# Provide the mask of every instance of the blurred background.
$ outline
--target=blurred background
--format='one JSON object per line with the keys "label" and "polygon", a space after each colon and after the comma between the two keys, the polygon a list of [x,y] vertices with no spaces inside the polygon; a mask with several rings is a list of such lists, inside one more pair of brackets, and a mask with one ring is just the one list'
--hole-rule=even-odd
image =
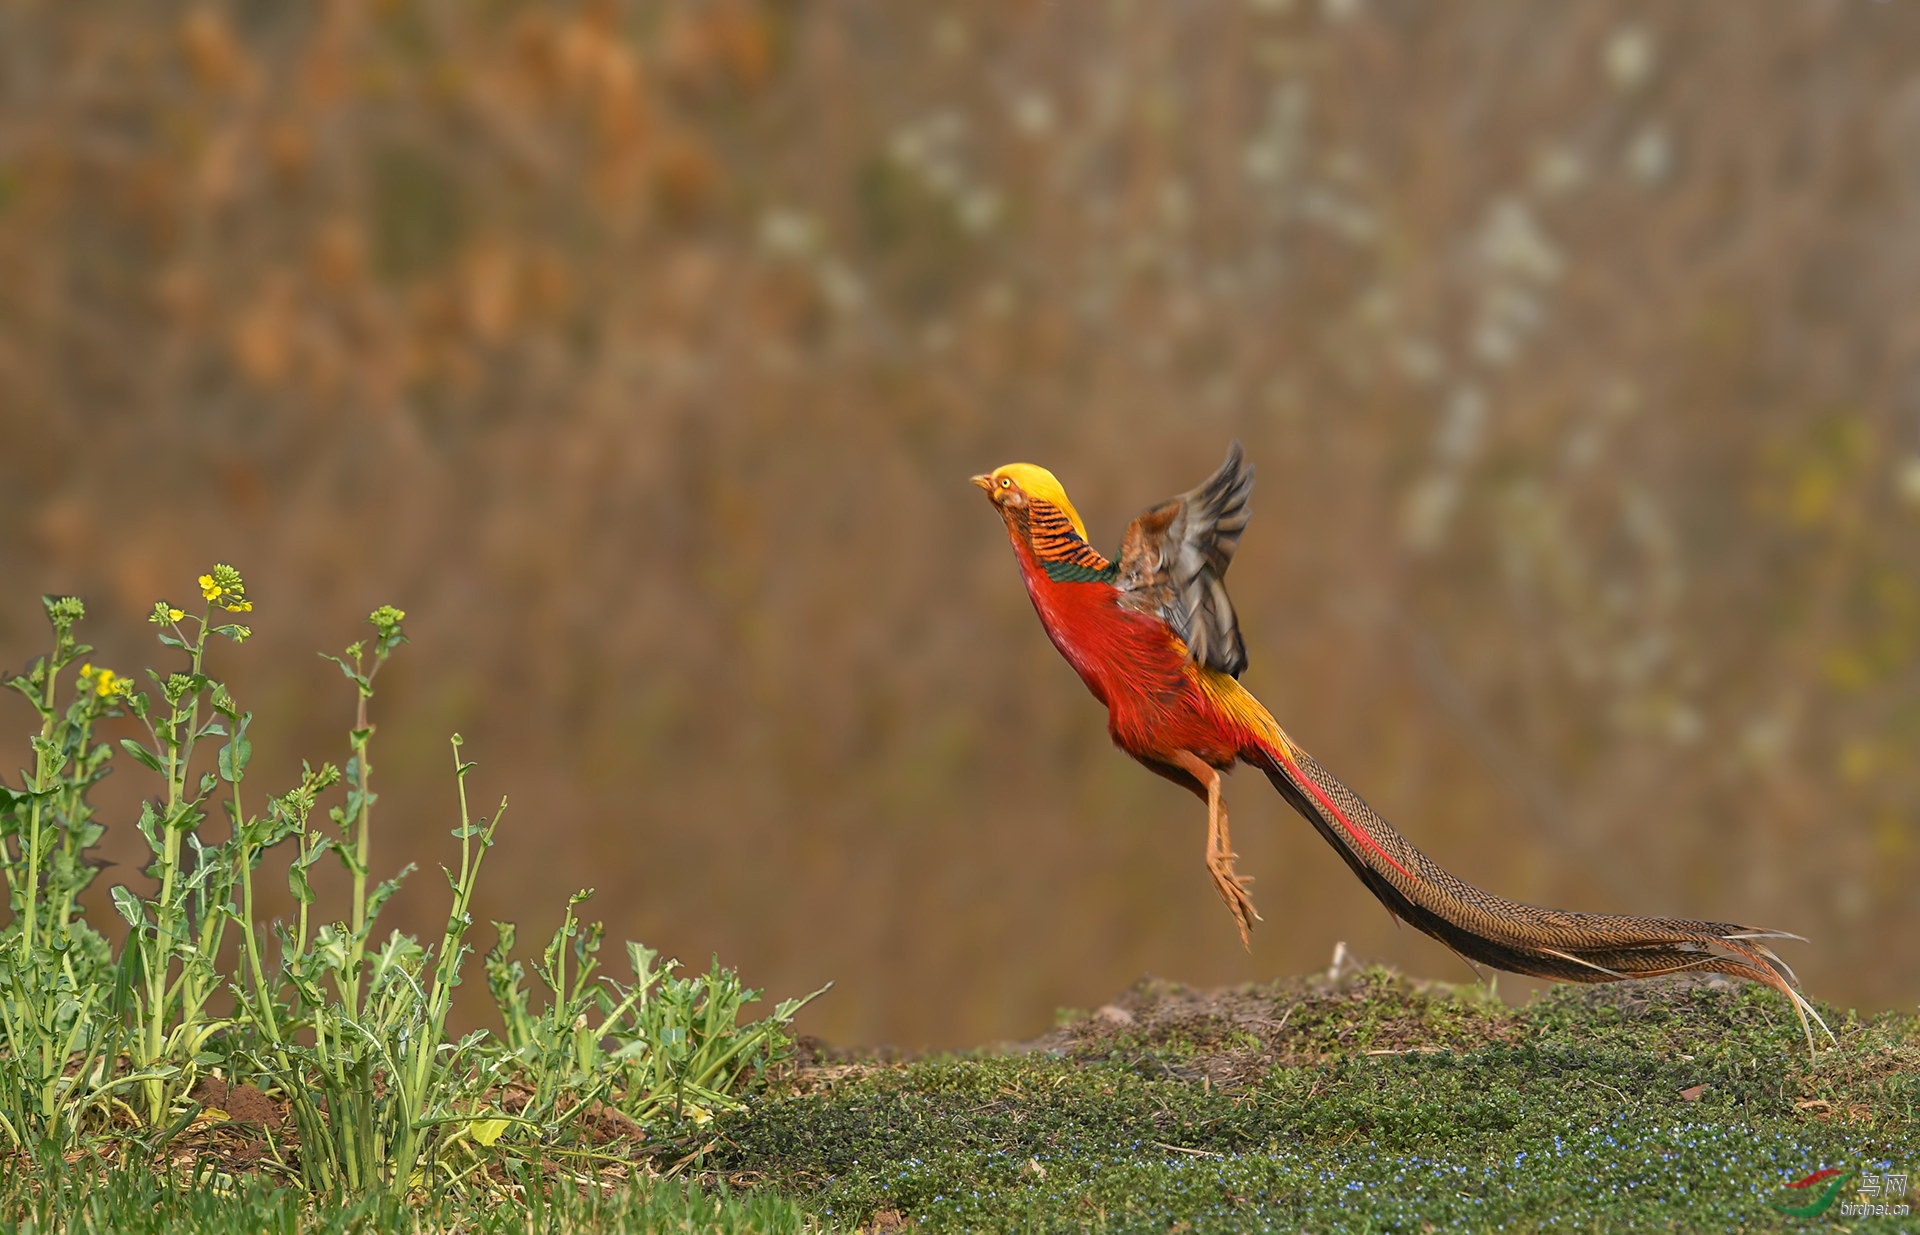
{"label": "blurred background", "polygon": [[[578,886],[610,930],[703,965],[713,953],[777,997],[836,982],[802,1024],[837,1041],[957,1046],[1040,1032],[1057,1007],[1100,1003],[1145,971],[1206,984],[1323,968],[1336,940],[1424,976],[1470,978],[1450,953],[1391,920],[1257,776],[1230,781],[1237,842],[1266,921],[1247,955],[1203,870],[1204,810],[1111,748],[1102,711],[1047,642],[1022,590],[1001,523],[965,478],[1016,458],[1057,471],[1104,549],[1138,509],[1198,482],[1238,436],[1260,469],[1254,520],[1230,576],[1253,661],[1245,680],[1301,742],[1449,869],[1501,893],[1558,907],[1719,917],[1805,933],[1786,953],[1816,996],[1871,1009],[1920,992],[1920,109],[1920,5],[1852,0],[1782,6],[1758,22],[1695,6],[1362,0],[535,4],[472,0],[182,5],[15,0],[0,11],[0,665],[20,667],[45,647],[41,592],[84,596],[97,663],[166,666],[143,615],[220,560],[245,573],[257,637],[214,661],[254,713],[260,790],[291,786],[301,759],[345,761],[351,690],[315,653],[361,638],[374,605],[404,607],[412,640],[378,682],[375,873],[423,865],[388,914],[437,935],[455,810],[448,734],[463,733],[479,801],[512,800],[478,910],[542,941]],[[94,909],[144,862],[130,814],[151,785],[129,760],[95,797],[111,827]],[[24,764],[32,714],[17,698],[1,707]]]}

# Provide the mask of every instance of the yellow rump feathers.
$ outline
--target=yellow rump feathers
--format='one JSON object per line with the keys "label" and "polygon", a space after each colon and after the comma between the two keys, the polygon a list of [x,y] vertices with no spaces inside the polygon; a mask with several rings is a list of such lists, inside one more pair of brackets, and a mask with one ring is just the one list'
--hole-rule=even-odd
{"label": "yellow rump feathers", "polygon": [[1195,679],[1210,701],[1233,721],[1285,753],[1288,758],[1298,762],[1298,749],[1267,709],[1232,676],[1208,666],[1196,664],[1191,660],[1185,644],[1175,636],[1174,640],[1183,657],[1187,657],[1184,666],[1186,672]]}
{"label": "yellow rump feathers", "polygon": [[1085,526],[1067,496],[1063,487],[1053,473],[1042,467],[1025,463],[1011,463],[997,468],[991,475],[991,482],[997,487],[1003,478],[1009,478],[1032,498],[1048,502],[1062,510],[1083,542],[1088,539]]}

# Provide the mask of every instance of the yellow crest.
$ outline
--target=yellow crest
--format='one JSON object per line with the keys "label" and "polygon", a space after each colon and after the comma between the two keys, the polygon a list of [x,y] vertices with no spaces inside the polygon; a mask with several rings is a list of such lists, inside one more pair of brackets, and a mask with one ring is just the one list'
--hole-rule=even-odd
{"label": "yellow crest", "polygon": [[997,468],[991,475],[992,482],[997,486],[1002,478],[1009,478],[1032,498],[1045,501],[1059,508],[1066,516],[1082,540],[1088,540],[1084,525],[1057,478],[1048,469],[1027,463],[1011,463]]}

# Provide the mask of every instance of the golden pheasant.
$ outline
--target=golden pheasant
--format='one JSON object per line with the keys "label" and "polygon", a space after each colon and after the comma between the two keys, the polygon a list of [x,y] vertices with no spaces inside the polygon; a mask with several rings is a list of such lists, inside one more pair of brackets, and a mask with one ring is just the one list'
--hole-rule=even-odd
{"label": "golden pheasant", "polygon": [[1798,936],[1718,922],[1545,910],[1490,894],[1453,876],[1434,863],[1287,736],[1270,714],[1237,680],[1248,660],[1223,578],[1249,519],[1253,472],[1236,441],[1219,469],[1197,488],[1146,510],[1127,526],[1116,562],[1097,553],[1061,484],[1046,468],[1015,462],[974,478],[1004,519],[1029,596],[1051,640],[1109,712],[1109,732],[1115,744],[1153,771],[1192,791],[1208,803],[1206,869],[1238,925],[1244,945],[1258,913],[1235,867],[1221,777],[1239,761],[1261,768],[1286,800],[1317,829],[1385,908],[1469,960],[1512,972],[1574,982],[1601,982],[1693,970],[1718,972],[1768,984],[1790,999],[1813,1046],[1806,1018],[1819,1016],[1795,989],[1796,978],[1764,941]]}

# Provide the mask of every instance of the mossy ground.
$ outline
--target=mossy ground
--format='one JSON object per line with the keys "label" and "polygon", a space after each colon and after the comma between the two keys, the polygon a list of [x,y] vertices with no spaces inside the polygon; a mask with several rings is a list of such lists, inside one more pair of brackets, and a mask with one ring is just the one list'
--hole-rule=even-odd
{"label": "mossy ground", "polygon": [[[1920,1173],[1920,1017],[1828,1015],[1841,1043],[1810,1068],[1798,1022],[1775,993],[1714,978],[1553,989],[1525,1008],[1509,1008],[1482,988],[1424,984],[1375,968],[1339,980],[1311,979],[1204,993],[1153,981],[1019,1049],[898,1064],[815,1060],[748,1111],[721,1124],[716,1174],[785,1191],[829,1223],[928,1230],[1301,1231],[1788,1229],[1840,1221],[1838,1205],[1817,1220],[1788,1218],[1769,1207],[1789,1182],[1825,1166]],[[1848,1229],[1912,1229],[1912,1220],[1847,1219]]]}

